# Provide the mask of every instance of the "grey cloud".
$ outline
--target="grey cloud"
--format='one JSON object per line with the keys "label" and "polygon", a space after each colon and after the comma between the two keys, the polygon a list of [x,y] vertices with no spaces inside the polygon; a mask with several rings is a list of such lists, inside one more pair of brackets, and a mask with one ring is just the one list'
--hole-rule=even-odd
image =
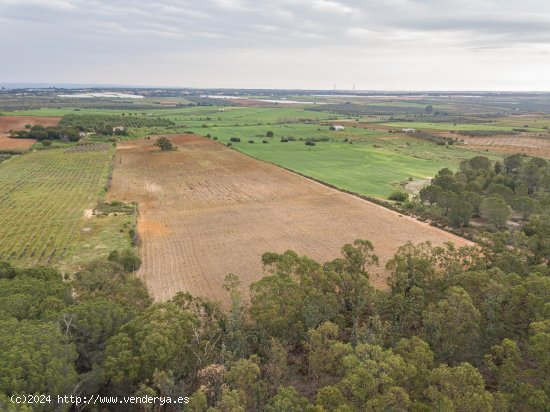
{"label": "grey cloud", "polygon": [[[190,0],[186,1],[154,0],[0,0],[0,46],[10,55],[17,57],[34,53],[47,64],[33,68],[16,60],[0,68],[0,77],[21,81],[21,76],[68,76],[72,80],[87,81],[74,76],[97,76],[106,70],[98,65],[114,65],[113,61],[126,62],[132,75],[143,83],[156,83],[146,78],[153,69],[140,71],[140,66],[187,64],[183,79],[174,68],[172,76],[167,68],[162,68],[165,81],[184,81],[195,76],[202,79],[218,56],[217,73],[226,70],[233,72],[235,64],[241,64],[236,56],[245,55],[252,60],[239,81],[245,83],[255,77],[257,82],[273,79],[272,67],[278,67],[278,63],[318,69],[310,77],[319,84],[321,76],[343,78],[350,72],[383,73],[375,64],[382,59],[398,62],[401,55],[426,61],[444,59],[444,54],[479,60],[480,53],[486,53],[488,64],[499,59],[506,60],[506,53],[532,58],[534,66],[546,63],[535,58],[550,49],[550,3],[544,0],[525,0],[521,2],[509,0],[368,0]],[[332,53],[348,65],[327,64],[327,56]],[[111,76],[122,77],[122,69],[117,73],[113,68]]]}

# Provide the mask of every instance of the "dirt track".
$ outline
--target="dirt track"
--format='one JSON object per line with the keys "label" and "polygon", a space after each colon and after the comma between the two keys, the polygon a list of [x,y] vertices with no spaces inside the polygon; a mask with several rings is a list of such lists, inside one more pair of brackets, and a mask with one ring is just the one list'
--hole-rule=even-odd
{"label": "dirt track", "polygon": [[12,130],[20,130],[24,129],[26,124],[48,126],[56,126],[62,117],[27,116],[0,116],[0,150],[16,150],[27,149],[37,141],[33,139],[13,139],[9,138],[9,132]]}
{"label": "dirt track", "polygon": [[[221,287],[225,275],[232,272],[239,275],[245,286],[261,278],[263,274],[260,259],[262,253],[268,251],[282,252],[289,249],[323,262],[339,256],[341,246],[358,238],[371,239],[383,265],[399,246],[410,240],[417,242],[430,240],[437,245],[450,240],[464,246],[465,240],[376,205],[327,187],[274,166],[256,160],[204,138],[186,135],[170,138],[180,150],[172,152],[161,152],[152,146],[153,140],[141,140],[118,144],[113,184],[108,194],[109,200],[138,201],[140,210],[138,226],[143,263],[140,273],[154,296],[160,300],[168,299],[178,291],[185,291],[223,301],[227,298]],[[378,287],[385,287],[385,273],[381,268],[371,280]]]}

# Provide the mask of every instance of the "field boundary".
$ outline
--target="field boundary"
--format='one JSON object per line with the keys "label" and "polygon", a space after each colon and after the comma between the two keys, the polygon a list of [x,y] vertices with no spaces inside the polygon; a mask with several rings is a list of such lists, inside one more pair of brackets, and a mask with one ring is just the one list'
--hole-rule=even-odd
{"label": "field boundary", "polygon": [[[373,204],[382,208],[387,209],[399,215],[403,215],[421,224],[428,225],[444,231],[474,244],[475,244],[474,240],[463,235],[464,234],[445,225],[441,225],[434,221],[428,219],[424,220],[419,219],[417,215],[406,210],[398,208],[395,204],[385,200],[371,196],[362,194],[338,187],[332,184],[283,166],[276,163],[255,157],[241,151],[230,146],[229,148],[251,158],[274,166],[307,179],[314,182],[348,195],[355,197]],[[225,147],[226,145],[220,142],[217,143]]]}

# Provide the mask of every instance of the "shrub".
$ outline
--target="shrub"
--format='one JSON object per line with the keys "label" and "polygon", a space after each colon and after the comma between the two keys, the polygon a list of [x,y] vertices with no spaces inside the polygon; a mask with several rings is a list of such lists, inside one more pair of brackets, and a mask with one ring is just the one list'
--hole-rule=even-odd
{"label": "shrub", "polygon": [[262,142],[263,144],[267,144],[270,143],[266,140],[263,140]]}
{"label": "shrub", "polygon": [[174,148],[171,142],[168,138],[164,137],[159,137],[154,144],[156,146],[158,146],[161,150],[162,151],[169,151],[174,150]]}
{"label": "shrub", "polygon": [[229,141],[226,145],[227,147],[231,147],[232,145],[231,141],[230,143]]}
{"label": "shrub", "polygon": [[42,143],[42,145],[48,147],[52,145],[52,142],[49,140],[43,140]]}
{"label": "shrub", "polygon": [[247,142],[252,144],[256,142],[253,140],[250,140]]}
{"label": "shrub", "polygon": [[280,142],[281,141],[282,142],[286,142],[290,141],[286,138],[281,138]]}
{"label": "shrub", "polygon": [[400,189],[396,189],[389,195],[388,199],[391,200],[402,202],[406,200],[408,200],[408,193]]}
{"label": "shrub", "polygon": [[232,142],[241,142],[241,139],[237,137],[231,137],[230,140]]}
{"label": "shrub", "polygon": [[314,146],[317,144],[314,142],[309,140],[305,142],[305,145],[310,146]]}
{"label": "shrub", "polygon": [[266,137],[274,137],[274,132],[272,131],[267,131],[266,133]]}

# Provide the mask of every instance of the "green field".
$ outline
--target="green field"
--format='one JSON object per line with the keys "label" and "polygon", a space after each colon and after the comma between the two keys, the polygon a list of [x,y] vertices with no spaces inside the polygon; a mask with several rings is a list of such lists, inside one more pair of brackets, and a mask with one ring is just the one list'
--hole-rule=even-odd
{"label": "green field", "polygon": [[[309,111],[299,107],[243,107],[195,106],[191,107],[148,110],[141,112],[123,110],[89,109],[74,110],[70,108],[34,110],[16,114],[49,115],[80,114],[131,115],[152,116],[170,120],[176,124],[172,127],[133,128],[127,138],[134,138],[157,134],[194,133],[205,136],[209,134],[218,138],[221,143],[227,144],[232,137],[240,137],[241,143],[233,143],[234,148],[255,158],[271,162],[301,173],[327,182],[347,190],[378,197],[387,197],[396,186],[410,178],[423,179],[433,176],[442,167],[457,168],[461,160],[467,159],[476,154],[460,145],[450,146],[439,146],[431,142],[400,134],[392,134],[385,130],[376,129],[377,123],[371,128],[354,127],[350,122],[344,131],[332,131],[328,129],[331,122],[338,122],[349,117],[332,113]],[[467,130],[511,130],[512,126],[488,124],[461,124],[455,127],[447,123],[393,122],[384,124],[393,127],[409,127],[444,130],[460,129]],[[304,144],[307,139],[324,140],[311,147]],[[280,142],[281,137],[296,139],[285,144]],[[89,136],[86,141],[101,141],[101,137]],[[267,130],[275,133],[273,138],[265,138]],[[500,156],[482,152],[494,160]],[[264,144],[263,139],[270,143]]]}
{"label": "green field", "polygon": [[114,248],[127,246],[129,238],[120,234],[114,225],[121,223],[107,218],[103,221],[85,217],[85,210],[94,208],[104,191],[114,151],[108,145],[100,150],[69,150],[59,149],[36,152],[14,157],[0,165],[0,259],[23,265],[52,264],[72,265],[76,249],[81,253],[81,247],[92,236],[99,236],[93,243],[93,252],[91,258],[107,253]]}
{"label": "green field", "polygon": [[[489,153],[476,153],[459,146],[438,146],[433,143],[407,136],[359,128],[349,128],[344,131],[330,131],[327,126],[308,124],[290,124],[286,125],[256,126],[238,126],[199,128],[195,132],[204,135],[209,134],[218,138],[220,142],[227,144],[231,137],[240,137],[241,143],[232,143],[232,147],[255,158],[271,162],[348,190],[363,194],[386,198],[396,186],[410,178],[423,179],[434,176],[438,170],[444,167],[457,168],[461,160],[467,159],[477,154],[482,154],[494,159],[500,157]],[[328,139],[328,142],[317,142],[315,146],[306,146],[305,141],[309,139]],[[291,136],[297,140],[284,143],[279,138]],[[273,131],[276,137],[270,138],[264,137],[268,130]],[[345,138],[353,143],[344,142]]]}

